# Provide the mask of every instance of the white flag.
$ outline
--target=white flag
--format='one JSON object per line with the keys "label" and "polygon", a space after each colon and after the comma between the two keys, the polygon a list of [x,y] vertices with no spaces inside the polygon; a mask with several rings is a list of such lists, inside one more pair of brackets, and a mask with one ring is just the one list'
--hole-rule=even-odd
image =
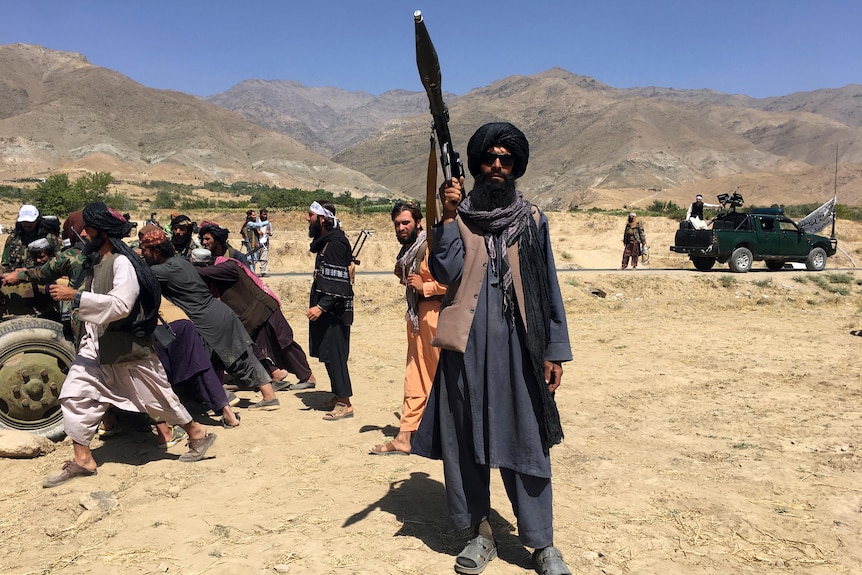
{"label": "white flag", "polygon": [[836,196],[828,201],[797,222],[799,228],[808,233],[818,233],[833,222],[835,211]]}

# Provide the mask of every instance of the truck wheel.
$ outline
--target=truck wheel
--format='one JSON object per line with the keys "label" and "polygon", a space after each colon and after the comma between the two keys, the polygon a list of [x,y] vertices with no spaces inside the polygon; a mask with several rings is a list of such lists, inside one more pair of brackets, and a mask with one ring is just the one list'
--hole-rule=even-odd
{"label": "truck wheel", "polygon": [[776,271],[782,270],[784,268],[785,262],[780,260],[766,260],[766,266],[769,270]]}
{"label": "truck wheel", "polygon": [[745,247],[737,247],[732,253],[728,263],[730,270],[736,273],[745,273],[750,270],[753,262],[753,256],[751,251]]}
{"label": "truck wheel", "polygon": [[693,257],[692,261],[695,268],[700,271],[707,271],[711,270],[714,266],[716,262],[716,258],[712,257]]}
{"label": "truck wheel", "polygon": [[810,271],[822,271],[826,266],[827,256],[825,250],[819,247],[815,247],[810,252],[806,261],[806,269]]}
{"label": "truck wheel", "polygon": [[0,429],[11,429],[29,431],[58,441],[65,434],[59,400],[60,390],[76,354],[74,347],[64,336],[62,327],[59,323],[41,318],[21,317],[0,323]]}

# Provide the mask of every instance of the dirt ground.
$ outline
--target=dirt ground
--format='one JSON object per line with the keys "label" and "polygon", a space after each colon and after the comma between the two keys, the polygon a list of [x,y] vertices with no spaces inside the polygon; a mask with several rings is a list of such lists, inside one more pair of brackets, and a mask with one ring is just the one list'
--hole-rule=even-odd
{"label": "dirt ground", "polygon": [[[652,218],[645,223],[652,254],[645,271],[618,271],[623,221],[609,216],[551,214],[558,267],[597,270],[560,272],[575,360],[567,365],[557,397],[567,439],[553,450],[556,544],[576,574],[804,573],[811,575],[862,572],[862,451],[857,444],[862,430],[862,395],[859,388],[861,338],[850,333],[862,328],[862,273],[845,269],[861,258],[862,233],[857,225],[839,222],[839,238],[850,257],[835,256],[825,272],[766,271],[761,263],[748,275],[731,274],[722,265],[707,273],[694,272],[684,257],[669,252],[676,223]],[[351,237],[361,225],[373,230],[360,259],[350,365],[357,414],[352,419],[326,423],[317,407],[329,397],[326,371],[313,360],[318,389],[279,393],[282,410],[262,413],[244,410],[256,394],[240,390],[242,425],[233,430],[213,429],[219,435],[208,459],[191,465],[177,462],[184,445],[160,452],[153,434],[133,431],[92,444],[100,473],[45,491],[40,482],[72,454],[68,442],[47,456],[29,460],[0,460],[0,572],[17,574],[156,573],[448,574],[465,539],[448,526],[441,463],[413,456],[370,456],[367,449],[397,432],[406,344],[402,291],[389,271],[398,248],[385,216],[360,220],[344,217]],[[307,342],[306,306],[312,262],[301,214],[277,214],[271,272],[303,272],[269,278],[301,343]],[[500,575],[532,572],[528,552],[516,541],[517,527],[498,475],[492,474],[493,519],[500,555],[485,572]],[[99,491],[111,493],[119,505],[108,513],[83,510],[81,497]],[[220,214],[232,230],[240,227],[236,215]]]}

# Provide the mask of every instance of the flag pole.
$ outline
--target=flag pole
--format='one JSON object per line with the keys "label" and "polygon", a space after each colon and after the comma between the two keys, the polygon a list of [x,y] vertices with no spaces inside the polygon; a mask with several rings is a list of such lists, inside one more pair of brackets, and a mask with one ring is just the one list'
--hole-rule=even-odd
{"label": "flag pole", "polygon": [[838,164],[838,146],[836,143],[835,162],[834,185],[834,198],[832,220],[832,226],[831,239],[835,239],[836,220],[837,200],[837,186]]}

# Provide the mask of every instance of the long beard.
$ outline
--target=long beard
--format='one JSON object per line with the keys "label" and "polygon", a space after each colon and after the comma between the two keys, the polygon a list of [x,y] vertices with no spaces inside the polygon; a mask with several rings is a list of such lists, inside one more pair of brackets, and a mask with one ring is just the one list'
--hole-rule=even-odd
{"label": "long beard", "polygon": [[516,194],[515,179],[506,174],[502,174],[504,178],[502,182],[485,177],[477,181],[470,195],[473,208],[478,211],[491,211],[511,205],[516,199]]}
{"label": "long beard", "polygon": [[309,227],[308,236],[313,239],[320,237],[322,229],[322,225],[319,220],[315,220],[309,223]]}
{"label": "long beard", "polygon": [[183,236],[184,235],[173,234],[170,239],[171,243],[174,247],[177,252],[181,252],[185,250],[190,244],[191,240],[191,234]]}
{"label": "long beard", "polygon": [[399,243],[403,245],[412,245],[416,240],[420,231],[419,227],[415,227],[409,235],[404,238],[397,236]]}

